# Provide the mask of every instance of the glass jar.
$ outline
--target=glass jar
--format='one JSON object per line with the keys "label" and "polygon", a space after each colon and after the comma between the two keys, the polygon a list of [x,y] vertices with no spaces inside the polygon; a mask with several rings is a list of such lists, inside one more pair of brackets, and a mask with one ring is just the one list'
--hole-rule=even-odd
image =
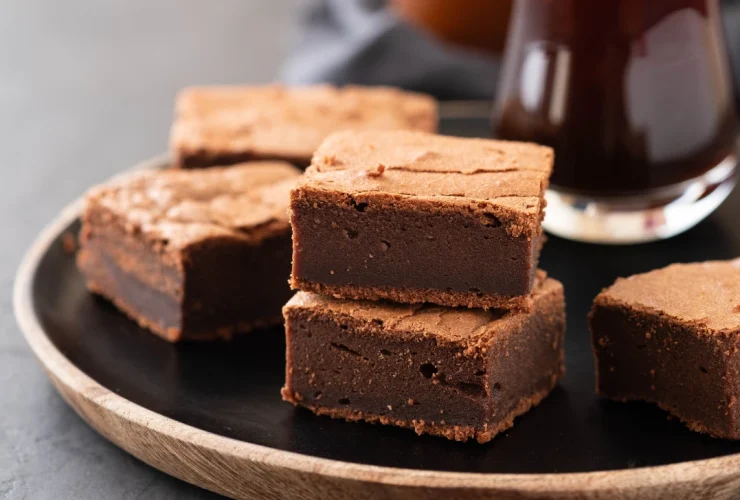
{"label": "glass jar", "polygon": [[630,243],[670,237],[691,227],[707,216],[728,196],[735,183],[737,125],[729,66],[722,30],[718,0],[515,0],[494,113],[494,135],[506,139],[532,141],[551,146],[555,151],[555,166],[547,196],[548,205],[544,229],[570,239],[607,243]]}

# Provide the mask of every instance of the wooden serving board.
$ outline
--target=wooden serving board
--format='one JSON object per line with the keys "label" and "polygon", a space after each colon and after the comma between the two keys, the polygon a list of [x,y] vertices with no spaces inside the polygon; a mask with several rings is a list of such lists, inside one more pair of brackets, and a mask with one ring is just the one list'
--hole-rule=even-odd
{"label": "wooden serving board", "polygon": [[[81,417],[110,441],[154,467],[196,485],[236,498],[332,499],[337,498],[445,498],[740,498],[740,443],[713,439],[687,431],[682,425],[651,405],[638,403],[620,404],[601,400],[594,395],[593,366],[585,317],[594,296],[616,278],[677,262],[732,258],[740,255],[740,192],[735,192],[715,214],[695,228],[672,240],[630,247],[584,245],[551,237],[543,252],[541,266],[565,285],[568,305],[567,374],[560,386],[537,408],[516,421],[514,428],[485,445],[452,442],[399,429],[339,421],[317,416],[282,402],[279,393],[284,377],[284,340],[280,327],[237,338],[231,343],[169,345],[137,327],[104,301],[88,294],[68,246],[79,227],[80,200],[66,209],[40,234],[18,270],[14,299],[16,315],[25,336],[59,392]],[[473,108],[459,107],[445,112],[443,132],[464,135],[486,135],[487,119]],[[138,168],[163,168],[167,163],[160,157]]]}

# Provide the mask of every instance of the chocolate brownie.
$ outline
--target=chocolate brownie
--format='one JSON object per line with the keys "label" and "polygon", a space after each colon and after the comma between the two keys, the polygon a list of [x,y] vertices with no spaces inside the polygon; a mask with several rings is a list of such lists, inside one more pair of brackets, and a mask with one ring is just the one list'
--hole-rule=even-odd
{"label": "chocolate brownie", "polygon": [[740,439],[740,433],[740,272],[740,260],[671,265],[665,268],[619,280],[596,297],[590,317],[590,323],[597,370],[597,392],[614,400],[641,400],[655,403],[680,419],[692,430],[723,438]]}
{"label": "chocolate brownie", "polygon": [[419,434],[426,433],[461,441],[473,439],[483,443],[512,426],[514,418],[538,404],[551,390],[564,372],[563,346],[565,326],[564,298],[562,285],[553,279],[542,279],[535,290],[533,310],[529,313],[495,310],[467,309],[335,299],[308,292],[299,292],[285,307],[287,350],[286,384],[282,391],[283,399],[321,415],[412,428]]}
{"label": "chocolate brownie", "polygon": [[309,164],[314,151],[329,134],[340,129],[412,129],[435,131],[437,126],[437,105],[434,99],[426,95],[381,87],[374,88],[353,86],[339,88],[328,85],[288,88],[277,85],[262,86],[225,87],[221,86],[188,88],[181,92],[176,102],[176,116],[171,135],[171,148],[174,167],[204,167],[229,164],[256,159],[276,159],[289,161],[303,167]]}
{"label": "chocolate brownie", "polygon": [[550,148],[524,143],[449,137],[413,131],[347,131],[332,135],[317,150],[311,166],[291,194],[291,221],[293,229],[293,288],[344,298],[376,300],[387,299],[405,303],[433,302],[439,305],[527,310],[531,305],[530,297],[542,240],[541,224],[545,205],[543,197],[552,167],[553,153]]}
{"label": "chocolate brownie", "polygon": [[85,277],[90,290],[109,299],[121,310],[141,325],[170,341],[223,338],[261,326],[281,322],[281,308],[292,294],[286,281],[290,271],[291,249],[287,211],[289,192],[301,172],[286,163],[254,162],[226,169],[147,171],[126,175],[89,191],[82,221],[78,265]]}

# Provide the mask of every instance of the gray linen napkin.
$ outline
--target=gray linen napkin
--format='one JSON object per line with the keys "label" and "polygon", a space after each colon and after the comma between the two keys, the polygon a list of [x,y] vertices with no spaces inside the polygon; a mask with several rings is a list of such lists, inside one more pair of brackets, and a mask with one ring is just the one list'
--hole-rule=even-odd
{"label": "gray linen napkin", "polygon": [[[499,61],[484,54],[447,46],[399,20],[386,6],[386,0],[311,0],[304,5],[296,47],[282,69],[281,79],[288,84],[305,84],[318,82],[376,84],[392,85],[429,93],[441,99],[490,99],[495,91]],[[734,69],[736,94],[740,103],[737,82],[740,82],[740,0],[723,0],[722,4],[724,24]]]}

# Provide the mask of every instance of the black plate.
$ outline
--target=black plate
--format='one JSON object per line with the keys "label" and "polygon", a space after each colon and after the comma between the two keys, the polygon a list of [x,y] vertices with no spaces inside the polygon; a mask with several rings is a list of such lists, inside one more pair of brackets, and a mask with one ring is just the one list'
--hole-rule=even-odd
{"label": "black plate", "polygon": [[[718,440],[688,431],[664,412],[646,403],[619,404],[601,400],[594,395],[593,365],[585,316],[595,295],[618,277],[649,270],[675,262],[733,258],[740,255],[740,192],[736,191],[716,213],[692,230],[668,241],[630,247],[611,247],[580,244],[552,237],[544,249],[541,266],[565,284],[568,306],[567,375],[561,384],[539,407],[517,420],[514,428],[485,445],[452,442],[429,436],[417,437],[412,431],[365,424],[352,424],[315,416],[281,401],[279,391],[284,379],[284,338],[280,328],[255,333],[229,343],[170,345],[137,327],[106,302],[87,293],[72,256],[63,250],[61,235],[44,256],[33,278],[33,306],[40,323],[53,343],[74,364],[100,384],[143,407],[173,419],[213,433],[277,449],[343,461],[404,468],[449,471],[527,473],[596,471],[665,464],[740,453],[740,443]],[[462,135],[486,135],[487,120],[457,118],[444,121],[444,132]],[[77,233],[80,225],[76,221],[67,230]]]}

